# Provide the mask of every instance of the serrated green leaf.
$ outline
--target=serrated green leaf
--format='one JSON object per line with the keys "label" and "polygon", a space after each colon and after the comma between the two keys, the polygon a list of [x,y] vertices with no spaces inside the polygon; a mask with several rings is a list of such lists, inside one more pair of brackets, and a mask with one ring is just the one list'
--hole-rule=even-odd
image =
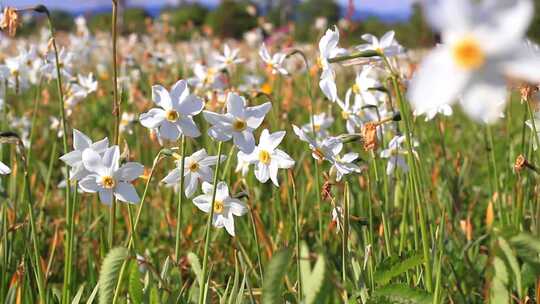
{"label": "serrated green leaf", "polygon": [[143,302],[143,286],[141,280],[141,276],[138,265],[137,260],[130,264],[129,278],[128,291],[130,298],[131,302],[135,304],[139,304]]}
{"label": "serrated green leaf", "polygon": [[421,264],[423,260],[422,254],[416,254],[412,256],[400,261],[396,261],[392,260],[390,262],[382,263],[378,266],[375,274],[374,275],[374,280],[377,285],[383,286],[389,283],[392,279]]}
{"label": "serrated green leaf", "polygon": [[509,244],[504,238],[500,237],[498,241],[499,246],[504,254],[512,271],[514,274],[517,291],[520,298],[522,297],[522,280],[520,267],[517,259]]}
{"label": "serrated green leaf", "polygon": [[287,269],[291,256],[291,251],[288,249],[283,249],[276,253],[272,258],[266,269],[264,277],[262,297],[262,304],[268,304],[279,303],[281,298],[282,280],[286,273]]}
{"label": "serrated green leaf", "polygon": [[199,258],[192,252],[187,253],[187,258],[196,277],[200,288],[201,287],[203,286],[203,282],[202,281],[203,279],[202,270]]}
{"label": "serrated green leaf", "polygon": [[505,304],[509,303],[508,278],[508,273],[504,262],[500,257],[495,256],[493,260],[493,266],[495,271],[491,286],[490,292],[491,304]]}
{"label": "serrated green leaf", "polygon": [[429,293],[422,290],[413,288],[406,285],[400,284],[391,284],[384,287],[376,289],[373,293],[372,299],[370,297],[369,303],[391,303],[414,304],[431,304],[433,300],[433,295]]}
{"label": "serrated green leaf", "polygon": [[100,270],[99,279],[98,286],[99,284],[99,304],[107,304],[111,303],[113,296],[114,290],[116,286],[120,270],[123,262],[129,256],[127,248],[122,247],[118,247],[113,249],[108,253],[103,262],[102,266]]}

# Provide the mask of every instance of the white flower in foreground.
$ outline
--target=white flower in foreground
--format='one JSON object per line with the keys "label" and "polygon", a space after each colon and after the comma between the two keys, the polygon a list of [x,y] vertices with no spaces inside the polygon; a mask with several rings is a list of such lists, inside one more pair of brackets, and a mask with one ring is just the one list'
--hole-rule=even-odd
{"label": "white flower in foreground", "polygon": [[429,121],[433,119],[437,114],[441,114],[445,116],[449,116],[453,115],[453,111],[451,106],[449,105],[440,105],[440,106],[426,110],[425,112],[420,112],[416,109],[413,114],[416,116],[420,116],[424,114],[426,115],[425,120],[425,121]]}
{"label": "white flower in foreground", "polygon": [[258,106],[251,107],[247,107],[245,98],[234,93],[230,93],[227,97],[227,114],[220,114],[208,111],[203,112],[204,118],[212,125],[208,132],[211,137],[218,141],[227,141],[232,138],[235,145],[242,151],[246,153],[251,153],[255,147],[255,140],[252,132],[260,126],[271,107],[271,103],[268,102]]}
{"label": "white flower in foreground", "polygon": [[327,115],[326,111],[322,113],[310,116],[310,121],[302,126],[302,130],[307,133],[311,134],[315,133],[317,138],[323,138],[328,136],[328,130],[332,125],[335,119],[331,115]]}
{"label": "white flower in foreground", "polygon": [[342,149],[343,145],[341,140],[335,137],[325,137],[321,143],[311,137],[312,135],[300,128],[293,124],[293,130],[298,137],[303,141],[309,144],[309,146],[312,151],[312,157],[318,160],[327,160],[333,162],[334,160],[334,156],[338,154]]}
{"label": "white flower in foreground", "polygon": [[131,183],[144,173],[144,166],[135,162],[129,162],[119,167],[120,157],[119,146],[112,146],[106,150],[102,156],[92,149],[85,149],[82,155],[82,158],[85,168],[91,173],[79,182],[79,186],[83,191],[91,193],[98,192],[101,202],[107,205],[111,204],[113,199],[113,195],[120,201],[131,203],[139,203],[140,199],[135,188]]}
{"label": "white flower in foreground", "polygon": [[[216,194],[214,205],[214,215],[213,213],[212,223],[214,227],[220,228],[224,227],[231,236],[235,236],[234,216],[241,216],[248,212],[245,204],[239,200],[230,197],[227,185],[223,182],[219,182],[217,185]],[[212,201],[213,185],[205,182],[202,184],[203,194],[194,198],[193,202],[202,212],[211,213]]]}
{"label": "white flower in foreground", "polygon": [[220,69],[231,67],[241,63],[245,61],[244,57],[243,59],[238,57],[239,49],[231,49],[226,43],[224,46],[224,52],[225,53],[216,55],[214,59],[216,60]]}
{"label": "white flower in foreground", "polygon": [[262,183],[266,183],[270,178],[274,184],[279,187],[279,183],[277,177],[278,169],[287,169],[293,167],[295,162],[287,153],[277,148],[283,139],[286,133],[285,131],[276,132],[270,134],[268,130],[264,129],[261,134],[259,141],[259,144],[248,157],[249,162],[256,165],[255,174],[256,178]]}
{"label": "white flower in foreground", "polygon": [[[214,174],[210,166],[215,166],[218,160],[218,156],[208,156],[206,149],[202,149],[185,158],[184,167],[184,191],[187,198],[190,198],[196,191],[200,181],[205,182],[212,182]],[[170,186],[177,186],[180,180],[180,169],[181,161],[177,159],[177,167],[168,174],[162,181],[163,182]],[[221,161],[226,159],[226,155],[221,155]]]}
{"label": "white flower in foreground", "polygon": [[[409,168],[406,160],[404,156],[408,153],[406,149],[402,147],[403,142],[407,139],[404,135],[402,136],[395,136],[390,142],[387,149],[381,151],[380,156],[383,158],[388,158],[387,169],[386,171],[387,175],[392,175],[396,168],[396,167],[400,167],[404,172],[407,172]],[[412,153],[415,153],[414,149]],[[413,144],[416,146],[416,143]]]}
{"label": "white flower in foreground", "polygon": [[11,173],[11,170],[7,165],[0,161],[0,175],[6,175]]}
{"label": "white flower in foreground", "polygon": [[146,113],[141,114],[140,119],[141,124],[146,127],[152,129],[156,129],[159,139],[176,140],[182,135],[194,138],[200,136],[200,132],[192,117],[201,112],[204,106],[202,100],[194,95],[190,94],[186,80],[179,80],[172,88],[170,92],[160,85],[154,85],[152,88],[152,98],[154,103],[161,108],[154,108]]}
{"label": "white flower in foreground", "polygon": [[366,34],[362,35],[362,39],[368,43],[357,46],[357,49],[364,51],[370,50],[375,51],[388,57],[397,55],[403,52],[403,49],[395,39],[395,31],[390,31],[386,33],[379,39],[375,36],[371,34]]}
{"label": "white flower in foreground", "polygon": [[523,40],[533,15],[533,3],[529,0],[499,1],[484,1],[479,4],[466,0],[427,1],[425,6],[428,19],[433,27],[442,34],[443,44],[436,48],[424,60],[411,82],[408,96],[415,110],[421,113],[443,105],[449,105],[459,100],[465,112],[474,119],[489,122],[493,122],[498,118],[507,98],[505,76],[510,76],[536,83],[540,82],[540,57],[524,47]]}
{"label": "white flower in foreground", "polygon": [[348,94],[354,95],[354,102],[355,106],[359,108],[366,105],[378,105],[382,94],[381,92],[376,91],[372,90],[382,86],[379,81],[377,77],[376,72],[374,67],[366,65],[356,74],[355,82],[352,86],[347,92],[347,96]]}
{"label": "white flower in foreground", "polygon": [[260,48],[259,53],[260,57],[264,62],[269,70],[274,74],[288,75],[288,71],[283,67],[284,60],[286,59],[286,54],[278,52],[271,56],[267,49],[265,44],[263,43]]}
{"label": "white flower in foreground", "polygon": [[317,63],[324,71],[331,68],[330,64],[328,61],[329,59],[348,53],[345,49],[338,47],[339,39],[339,31],[336,25],[333,29],[327,29],[326,33],[321,38],[319,42],[319,55]]}
{"label": "white flower in foreground", "polygon": [[[74,150],[61,156],[60,159],[70,167],[71,167],[70,174],[70,180],[80,180],[90,173],[84,166],[82,157],[83,153],[86,149],[90,149],[94,151],[99,154],[104,153],[107,148],[109,144],[108,138],[105,138],[94,143],[90,138],[83,133],[78,130],[73,129],[73,146]],[[59,125],[59,130],[61,130],[61,125]]]}

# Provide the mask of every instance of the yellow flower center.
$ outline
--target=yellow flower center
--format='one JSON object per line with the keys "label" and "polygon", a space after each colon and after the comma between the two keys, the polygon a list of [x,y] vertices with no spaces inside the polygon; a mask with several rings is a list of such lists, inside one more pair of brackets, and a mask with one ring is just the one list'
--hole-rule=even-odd
{"label": "yellow flower center", "polygon": [[355,83],[352,87],[352,89],[353,93],[358,95],[361,92],[360,87],[359,85]]}
{"label": "yellow flower center", "polygon": [[114,188],[116,183],[113,177],[111,176],[104,176],[101,178],[101,182],[104,188],[109,189],[110,189]]}
{"label": "yellow flower center", "polygon": [[484,65],[485,61],[485,54],[478,42],[474,39],[470,37],[465,37],[456,43],[453,47],[452,52],[453,58],[456,64],[460,67],[467,70],[474,70],[479,68]]}
{"label": "yellow flower center", "polygon": [[196,162],[192,162],[190,163],[188,168],[190,172],[196,172],[199,168],[199,164]]}
{"label": "yellow flower center", "polygon": [[236,119],[233,123],[232,126],[234,130],[240,132],[245,130],[247,126],[246,122],[245,121],[240,119]]}
{"label": "yellow flower center", "polygon": [[176,122],[178,120],[179,116],[178,112],[174,110],[168,110],[166,113],[166,119],[171,122]]}
{"label": "yellow flower center", "polygon": [[322,56],[318,56],[320,57],[317,57],[316,64],[319,68],[323,68],[323,60]]}
{"label": "yellow flower center", "polygon": [[269,152],[265,150],[260,150],[259,155],[259,161],[264,164],[269,164],[271,160],[271,157]]}
{"label": "yellow flower center", "polygon": [[344,120],[348,120],[350,116],[350,113],[346,111],[342,111],[341,114],[341,115]]}
{"label": "yellow flower center", "polygon": [[315,132],[319,132],[321,129],[321,125],[319,124],[315,124],[313,125],[314,129]]}
{"label": "yellow flower center", "polygon": [[219,214],[221,214],[224,210],[224,203],[221,201],[216,200],[214,203],[214,213]]}

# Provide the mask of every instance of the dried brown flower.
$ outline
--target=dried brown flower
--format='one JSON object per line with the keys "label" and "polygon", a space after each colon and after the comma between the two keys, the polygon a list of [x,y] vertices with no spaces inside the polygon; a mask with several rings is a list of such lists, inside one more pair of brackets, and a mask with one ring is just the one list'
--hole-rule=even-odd
{"label": "dried brown flower", "polygon": [[521,171],[526,167],[528,163],[526,159],[523,155],[519,155],[516,159],[514,165],[514,169],[516,172],[520,172]]}
{"label": "dried brown flower", "polygon": [[5,7],[2,15],[0,21],[0,29],[3,31],[7,32],[8,35],[12,37],[15,36],[18,27],[20,23],[20,19],[18,14],[16,10],[13,8],[9,7]]}
{"label": "dried brown flower", "polygon": [[375,150],[377,147],[377,129],[378,123],[369,122],[363,125],[361,132],[364,140],[364,149],[367,151],[371,150]]}

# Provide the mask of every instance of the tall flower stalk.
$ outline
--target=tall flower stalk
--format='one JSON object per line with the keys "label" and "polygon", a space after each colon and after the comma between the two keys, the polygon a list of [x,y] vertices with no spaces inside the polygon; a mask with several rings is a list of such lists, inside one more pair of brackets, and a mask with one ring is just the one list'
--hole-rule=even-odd
{"label": "tall flower stalk", "polygon": [[207,282],[208,262],[209,246],[210,242],[212,225],[212,220],[214,216],[214,210],[216,198],[217,187],[220,170],[221,155],[223,142],[221,140],[218,145],[218,150],[217,154],[218,158],[216,165],[216,169],[214,175],[211,206],[206,225],[204,251],[203,255],[202,276],[200,283],[203,286],[200,286],[199,299],[199,304],[205,303],[207,292],[207,287],[206,280]]}
{"label": "tall flower stalk", "polygon": [[181,150],[180,167],[180,175],[179,182],[178,201],[177,211],[176,226],[175,251],[175,261],[178,263],[180,259],[180,243],[181,225],[182,209],[182,205],[184,193],[184,174],[186,154],[186,140],[184,134],[181,137],[180,152]]}

